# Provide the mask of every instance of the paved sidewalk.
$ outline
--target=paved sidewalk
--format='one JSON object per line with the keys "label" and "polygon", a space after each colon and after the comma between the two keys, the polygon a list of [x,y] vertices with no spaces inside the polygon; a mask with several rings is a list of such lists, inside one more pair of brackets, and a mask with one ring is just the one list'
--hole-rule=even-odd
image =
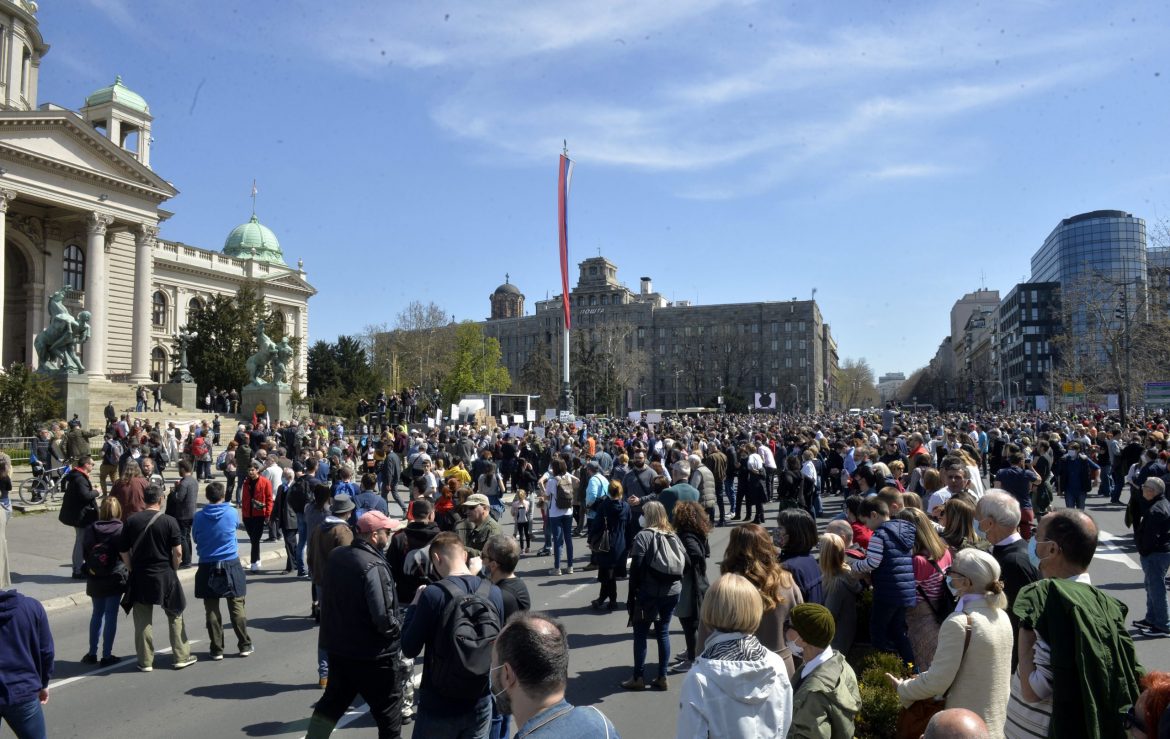
{"label": "paved sidewalk", "polygon": [[[90,606],[90,600],[85,594],[85,581],[73,579],[71,573],[71,556],[74,539],[74,530],[58,521],[56,510],[14,515],[6,527],[9,562],[14,589],[40,600],[49,612],[81,605]],[[284,545],[281,541],[261,545],[262,573],[247,575],[252,578],[283,571],[285,562]],[[237,535],[243,564],[248,565],[249,547],[246,531],[238,528]],[[193,586],[195,567],[179,570],[180,581],[189,588]],[[197,556],[193,553],[193,561],[198,562]]]}

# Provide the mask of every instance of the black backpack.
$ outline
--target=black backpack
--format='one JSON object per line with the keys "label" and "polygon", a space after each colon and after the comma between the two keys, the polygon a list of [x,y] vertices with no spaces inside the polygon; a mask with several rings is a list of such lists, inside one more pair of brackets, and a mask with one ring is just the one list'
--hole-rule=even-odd
{"label": "black backpack", "polygon": [[114,537],[99,538],[88,550],[85,557],[84,566],[85,573],[91,576],[102,578],[116,575],[124,581],[128,573],[118,553]]}
{"label": "black backpack", "polygon": [[432,671],[432,683],[447,695],[463,696],[474,702],[483,694],[487,686],[490,667],[492,646],[502,628],[502,616],[490,599],[492,584],[489,579],[482,579],[477,589],[469,594],[452,581],[444,579],[437,583],[450,597],[442,611],[430,666]]}

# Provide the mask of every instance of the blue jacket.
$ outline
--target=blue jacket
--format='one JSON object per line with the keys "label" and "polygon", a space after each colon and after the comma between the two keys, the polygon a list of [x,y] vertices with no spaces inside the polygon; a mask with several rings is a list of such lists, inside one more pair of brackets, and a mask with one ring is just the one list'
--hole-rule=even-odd
{"label": "blue jacket", "polygon": [[206,563],[238,559],[237,530],[237,514],[235,509],[227,503],[219,503],[206,506],[195,514],[193,520],[192,531],[199,562]]}
{"label": "blue jacket", "polygon": [[0,706],[12,706],[25,703],[37,697],[38,692],[48,686],[54,667],[54,645],[46,613],[41,603],[14,590],[0,591]]}
{"label": "blue jacket", "polygon": [[[872,576],[875,598],[891,599],[906,607],[912,607],[917,603],[916,584],[913,568],[913,549],[915,542],[916,529],[913,523],[899,519],[891,519],[883,524],[874,532],[872,538],[880,540],[882,548],[882,557],[880,565],[873,571]],[[874,544],[871,538],[871,551]]]}

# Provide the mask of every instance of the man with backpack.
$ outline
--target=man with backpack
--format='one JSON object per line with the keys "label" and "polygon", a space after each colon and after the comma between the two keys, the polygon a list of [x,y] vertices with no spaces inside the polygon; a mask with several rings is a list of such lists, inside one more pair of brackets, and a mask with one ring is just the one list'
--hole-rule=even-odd
{"label": "man with backpack", "polygon": [[408,658],[414,658],[425,649],[422,681],[419,693],[419,705],[414,732],[415,736],[456,736],[485,739],[489,733],[492,711],[492,700],[489,682],[492,645],[502,626],[503,600],[499,589],[488,580],[474,576],[468,568],[468,552],[453,531],[436,535],[430,545],[430,560],[442,580],[418,589],[407,612],[401,640],[402,652]]}
{"label": "man with backpack", "polygon": [[322,615],[320,642],[328,654],[332,677],[310,720],[307,738],[327,737],[358,694],[365,700],[378,727],[379,738],[400,736],[402,691],[400,652],[401,625],[395,586],[384,552],[397,523],[380,512],[372,511],[359,518],[357,538],[349,546],[335,550],[327,559],[326,576],[329,586],[321,597]]}
{"label": "man with backpack", "polygon": [[102,496],[108,495],[107,478],[111,484],[119,477],[119,464],[124,450],[121,442],[117,439],[112,430],[108,430],[105,435],[102,450],[101,463],[99,467],[99,480]]}

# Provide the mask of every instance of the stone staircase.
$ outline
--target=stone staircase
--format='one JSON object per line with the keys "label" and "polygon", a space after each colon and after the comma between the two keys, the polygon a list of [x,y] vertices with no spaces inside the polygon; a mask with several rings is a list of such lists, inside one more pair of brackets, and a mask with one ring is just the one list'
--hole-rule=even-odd
{"label": "stone staircase", "polygon": [[[117,414],[129,413],[132,419],[144,419],[151,422],[160,421],[164,423],[170,421],[187,423],[206,421],[210,424],[216,414],[199,411],[188,411],[169,403],[164,399],[161,404],[163,411],[134,412],[137,385],[129,383],[115,382],[103,379],[91,379],[89,389],[89,402],[90,424],[92,428],[102,428],[104,424],[105,405],[112,400]],[[223,425],[232,424],[233,429],[237,417],[219,413]],[[153,400],[149,392],[153,386],[148,386],[147,408],[153,407]]]}

